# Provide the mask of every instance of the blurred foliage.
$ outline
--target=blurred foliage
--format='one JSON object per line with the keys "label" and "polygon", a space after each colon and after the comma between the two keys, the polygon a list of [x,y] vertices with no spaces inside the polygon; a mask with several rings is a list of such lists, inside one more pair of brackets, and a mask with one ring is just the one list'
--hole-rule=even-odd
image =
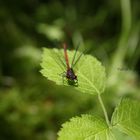
{"label": "blurred foliage", "polygon": [[[0,131],[0,140],[20,140],[24,139],[28,140],[32,139],[37,140],[55,140],[58,129],[59,130],[62,123],[70,118],[70,117],[85,113],[89,113],[103,115],[102,111],[96,98],[89,95],[85,95],[71,89],[57,86],[40,75],[40,60],[42,49],[42,47],[60,47],[59,42],[66,41],[72,49],[74,47],[79,43],[89,50],[88,53],[97,57],[106,66],[108,78],[109,76],[108,85],[105,94],[103,94],[105,104],[110,115],[115,105],[122,96],[128,96],[132,98],[140,99],[140,83],[139,85],[140,77],[140,27],[140,7],[139,9],[140,1],[138,0],[131,1],[131,26],[126,40],[123,46],[118,45],[121,39],[122,32],[124,28],[122,24],[123,19],[122,12],[126,7],[122,7],[121,2],[124,1],[100,0],[97,1],[87,0],[76,1],[72,0],[59,1],[55,0],[26,0],[22,1],[16,0],[1,0],[0,3],[0,122],[1,126]],[[119,63],[114,58],[120,58]]]}

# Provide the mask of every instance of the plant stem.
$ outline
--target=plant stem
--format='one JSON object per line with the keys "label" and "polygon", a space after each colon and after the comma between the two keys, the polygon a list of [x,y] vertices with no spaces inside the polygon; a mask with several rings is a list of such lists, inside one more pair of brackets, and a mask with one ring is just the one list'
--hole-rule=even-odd
{"label": "plant stem", "polygon": [[98,99],[102,108],[105,118],[106,122],[109,127],[111,126],[108,116],[107,112],[102,99],[100,94],[98,94]]}
{"label": "plant stem", "polygon": [[120,0],[121,8],[122,19],[122,23],[120,39],[119,39],[117,48],[115,52],[112,56],[112,60],[109,72],[110,77],[109,75],[108,81],[109,85],[112,85],[117,82],[116,81],[118,77],[119,71],[117,71],[117,68],[119,68],[123,67],[125,56],[126,58],[126,53],[127,53],[129,48],[128,43],[130,33],[132,25],[132,21],[131,6],[131,0]]}

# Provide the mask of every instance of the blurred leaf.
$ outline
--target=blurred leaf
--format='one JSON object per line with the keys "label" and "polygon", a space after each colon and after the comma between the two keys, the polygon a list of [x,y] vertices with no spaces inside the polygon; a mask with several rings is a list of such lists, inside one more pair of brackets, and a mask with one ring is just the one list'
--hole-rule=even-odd
{"label": "blurred leaf", "polygon": [[20,58],[22,57],[26,57],[29,58],[34,62],[35,60],[36,63],[40,61],[41,52],[40,49],[37,48],[33,46],[29,45],[25,45],[20,47],[15,51],[15,55]]}
{"label": "blurred leaf", "polygon": [[[80,91],[83,92],[96,95],[101,93],[104,91],[106,79],[105,70],[104,68],[99,61],[95,58],[89,55],[83,55],[79,61],[74,68],[75,68],[74,70],[76,74],[78,77],[78,86],[76,87],[75,88]],[[61,60],[60,62],[60,59],[63,60],[63,57],[59,58],[62,53],[62,57],[63,55],[63,50],[53,49],[44,49],[43,52],[42,58],[42,62],[41,64],[42,68],[41,73],[50,80],[51,80],[57,83],[55,84],[62,85],[69,85],[68,82],[63,82],[63,80],[61,74],[65,72],[66,72],[66,68],[63,65]],[[71,62],[74,55],[74,51],[68,51],[68,54],[70,62]],[[81,52],[77,52],[77,56],[79,56]],[[67,79],[65,78],[66,80],[64,81],[67,81]]]}
{"label": "blurred leaf", "polygon": [[140,103],[137,102],[129,99],[124,99],[120,102],[119,106],[118,106],[113,114],[112,121],[113,126],[117,128],[127,134],[131,136],[133,136],[137,138],[138,139],[140,139],[140,123],[139,119],[140,115]]}
{"label": "blurred leaf", "polygon": [[58,140],[98,140],[115,140],[114,136],[111,131],[106,124],[102,119],[94,116],[88,115],[82,115],[82,117],[76,117],[71,119],[70,122],[67,122],[61,126],[64,127],[61,130],[58,134],[59,136]]}
{"label": "blurred leaf", "polygon": [[63,31],[62,31],[61,27],[60,27],[56,25],[50,25],[40,24],[38,27],[38,31],[41,33],[45,34],[47,38],[51,39],[49,40],[55,40],[53,39],[59,40],[63,39],[64,35]]}

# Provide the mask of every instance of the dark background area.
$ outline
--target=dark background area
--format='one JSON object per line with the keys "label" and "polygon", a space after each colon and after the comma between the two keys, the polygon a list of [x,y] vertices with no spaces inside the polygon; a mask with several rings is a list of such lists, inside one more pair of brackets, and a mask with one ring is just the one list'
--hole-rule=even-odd
{"label": "dark background area", "polygon": [[16,0],[1,0],[0,3],[0,127],[0,140],[55,140],[62,123],[74,116],[86,113],[104,115],[96,98],[90,95],[82,94],[68,87],[56,86],[54,82],[49,81],[41,75],[40,70],[41,55],[43,47],[60,47],[59,43],[64,41],[68,43],[70,48],[74,49],[76,44],[80,43],[89,50],[88,53],[98,58],[106,68],[108,78],[107,83],[107,88],[103,96],[104,101],[110,117],[115,106],[123,95],[125,96],[139,100],[140,98],[140,83],[140,38],[140,0],[130,0],[130,5],[131,9],[129,9],[129,1],[125,4],[124,0],[115,1],[109,0],[82,0],[78,1],[70,0],[61,1],[53,0],[26,0],[22,1]]}

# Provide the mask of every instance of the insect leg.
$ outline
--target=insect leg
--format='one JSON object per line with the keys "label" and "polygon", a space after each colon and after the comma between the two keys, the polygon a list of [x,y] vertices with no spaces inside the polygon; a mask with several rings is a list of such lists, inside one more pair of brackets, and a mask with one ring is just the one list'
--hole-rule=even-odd
{"label": "insect leg", "polygon": [[64,78],[66,78],[66,73],[64,72],[59,74],[62,78],[62,81],[64,85]]}

